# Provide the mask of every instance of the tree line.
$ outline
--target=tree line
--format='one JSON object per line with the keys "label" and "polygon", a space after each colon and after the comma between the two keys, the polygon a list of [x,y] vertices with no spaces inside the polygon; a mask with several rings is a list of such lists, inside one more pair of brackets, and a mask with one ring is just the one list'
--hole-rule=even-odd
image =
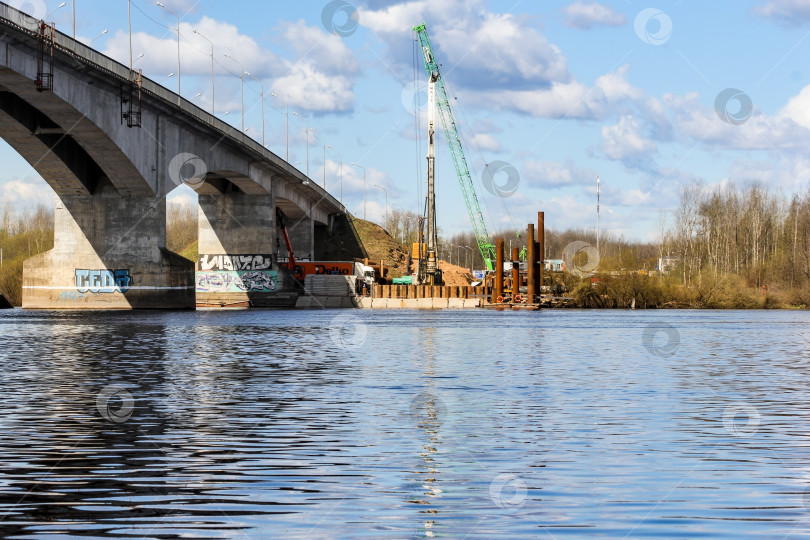
{"label": "tree line", "polygon": [[[599,264],[592,279],[580,279],[569,274],[549,276],[549,286],[561,282],[582,306],[613,307],[642,303],[648,306],[719,307],[810,306],[810,192],[786,196],[758,184],[739,186],[730,184],[708,188],[698,182],[683,186],[676,208],[659,216],[657,242],[643,242],[630,240],[605,230],[599,237]],[[10,202],[0,203],[0,291],[16,306],[21,302],[23,260],[53,247],[54,210],[43,205],[27,210],[16,210]],[[167,248],[193,258],[197,236],[197,209],[191,206],[169,204],[167,210]],[[440,258],[463,267],[483,270],[484,263],[473,232],[445,235],[439,230]],[[393,209],[384,216],[382,227],[405,248],[409,249],[418,239],[420,215],[410,211]],[[565,247],[573,241],[583,241],[596,246],[596,232],[592,229],[546,229],[544,259],[561,259]],[[527,243],[526,230],[504,229],[491,235],[492,243],[498,237],[504,238],[507,249],[506,260],[510,258],[509,246],[523,250]],[[671,266],[662,273],[656,271],[659,258],[669,257]]]}

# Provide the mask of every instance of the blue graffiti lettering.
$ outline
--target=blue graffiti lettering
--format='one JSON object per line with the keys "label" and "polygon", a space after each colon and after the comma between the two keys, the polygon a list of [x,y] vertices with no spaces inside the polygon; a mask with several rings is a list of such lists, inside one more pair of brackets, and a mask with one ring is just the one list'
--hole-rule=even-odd
{"label": "blue graffiti lettering", "polygon": [[76,288],[79,293],[96,293],[101,294],[122,293],[126,293],[129,289],[132,283],[132,278],[128,269],[107,270],[105,269],[98,270],[80,269],[75,269]]}

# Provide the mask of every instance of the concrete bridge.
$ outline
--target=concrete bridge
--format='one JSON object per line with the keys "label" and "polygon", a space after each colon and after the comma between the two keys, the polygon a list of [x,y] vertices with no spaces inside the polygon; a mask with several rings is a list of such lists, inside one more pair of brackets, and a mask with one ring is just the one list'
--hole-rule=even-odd
{"label": "concrete bridge", "polygon": [[[342,205],[297,169],[244,134],[163,87],[107,57],[0,2],[0,136],[32,165],[56,192],[54,249],[26,261],[23,270],[23,308],[192,308],[197,304],[224,305],[248,301],[255,306],[284,305],[295,292],[287,272],[277,264],[276,206],[288,216],[288,226],[297,258],[315,258],[316,228],[328,228],[346,212]],[[195,264],[166,249],[166,195],[183,182],[199,193],[199,261]],[[280,256],[287,255],[282,241]]]}

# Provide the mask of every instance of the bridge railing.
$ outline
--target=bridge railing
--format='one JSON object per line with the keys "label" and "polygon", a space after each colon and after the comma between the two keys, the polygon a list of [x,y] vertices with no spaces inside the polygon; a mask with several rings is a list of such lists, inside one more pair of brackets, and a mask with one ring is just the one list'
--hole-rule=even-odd
{"label": "bridge railing", "polygon": [[[148,78],[144,78],[142,88],[143,92],[163,102],[165,106],[177,109],[226,136],[240,144],[259,158],[269,162],[280,172],[305,184],[303,188],[313,190],[321,200],[325,200],[341,212],[345,212],[345,207],[324,189],[293,166],[249,136],[213,115],[203,110],[198,106],[164,87]],[[55,38],[55,46],[58,51],[126,83],[130,83],[131,73],[129,68],[111,58],[57,30]],[[39,25],[41,21],[0,1],[0,19],[7,25],[17,29],[19,33],[27,35],[33,40],[38,39]]]}

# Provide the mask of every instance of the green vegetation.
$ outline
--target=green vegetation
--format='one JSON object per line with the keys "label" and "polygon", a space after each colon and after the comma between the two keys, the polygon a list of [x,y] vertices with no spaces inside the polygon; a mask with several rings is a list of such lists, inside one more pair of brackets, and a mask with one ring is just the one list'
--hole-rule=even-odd
{"label": "green vegetation", "polygon": [[167,231],[166,236],[167,249],[177,253],[186,258],[196,263],[198,259],[198,216],[196,207],[187,205],[167,204]]}
{"label": "green vegetation", "polygon": [[22,298],[22,280],[23,262],[32,256],[51,249],[53,245],[53,214],[51,210],[41,205],[34,209],[21,212],[15,210],[11,204],[7,202],[0,206],[0,249],[2,249],[2,265],[0,265],[0,292],[14,305],[20,305]]}
{"label": "green vegetation", "polygon": [[[600,261],[595,273],[582,279],[567,272],[546,273],[545,286],[573,298],[573,306],[599,308],[732,308],[810,308],[810,192],[790,199],[754,184],[745,188],[726,186],[710,190],[699,184],[685,186],[668,227],[666,215],[661,215],[658,242],[631,242],[607,232],[600,235]],[[382,260],[391,271],[388,277],[399,277],[404,271],[407,250],[417,238],[418,214],[392,209],[381,226],[352,217],[329,238],[317,239],[326,247],[327,260],[343,260],[361,256],[363,251],[374,261]],[[3,260],[0,269],[0,290],[15,306],[21,303],[23,260],[53,247],[53,212],[43,206],[19,213],[8,203],[0,206],[0,246]],[[197,210],[193,207],[169,204],[167,210],[167,248],[193,261],[197,260]],[[440,234],[440,258],[465,267],[483,268],[483,262],[472,232],[446,237]],[[597,245],[594,230],[546,230],[545,260],[560,259],[566,246],[575,240]],[[505,230],[496,235],[504,238],[507,247],[523,248],[526,244],[525,231]],[[670,257],[671,264],[662,272],[657,271],[659,258]]]}
{"label": "green vegetation", "polygon": [[[683,187],[677,209],[672,213],[669,226],[666,213],[661,215],[657,242],[632,242],[605,232],[600,235],[600,259],[595,275],[580,279],[568,273],[555,273],[544,283],[573,297],[575,306],[605,308],[639,307],[728,308],[810,308],[810,192],[788,198],[756,184],[743,187],[730,185],[708,189],[697,182]],[[564,247],[577,239],[596,246],[595,230],[547,230],[545,238],[545,259],[562,259]],[[521,229],[518,237],[515,230],[500,231],[496,236],[504,237],[506,245],[521,248],[526,245],[525,230]],[[439,242],[458,246],[476,247],[472,234],[455,235]],[[672,258],[663,273],[657,271],[659,258]],[[480,253],[474,253],[474,268],[482,268]]]}
{"label": "green vegetation", "polygon": [[[2,249],[2,266],[0,266],[0,291],[13,305],[18,306],[22,304],[22,284],[23,264],[26,259],[53,248],[54,234],[54,224],[53,211],[42,204],[33,210],[17,211],[9,202],[0,205],[0,249]],[[170,204],[167,209],[167,248],[195,262],[197,258],[197,213],[195,208]]]}

